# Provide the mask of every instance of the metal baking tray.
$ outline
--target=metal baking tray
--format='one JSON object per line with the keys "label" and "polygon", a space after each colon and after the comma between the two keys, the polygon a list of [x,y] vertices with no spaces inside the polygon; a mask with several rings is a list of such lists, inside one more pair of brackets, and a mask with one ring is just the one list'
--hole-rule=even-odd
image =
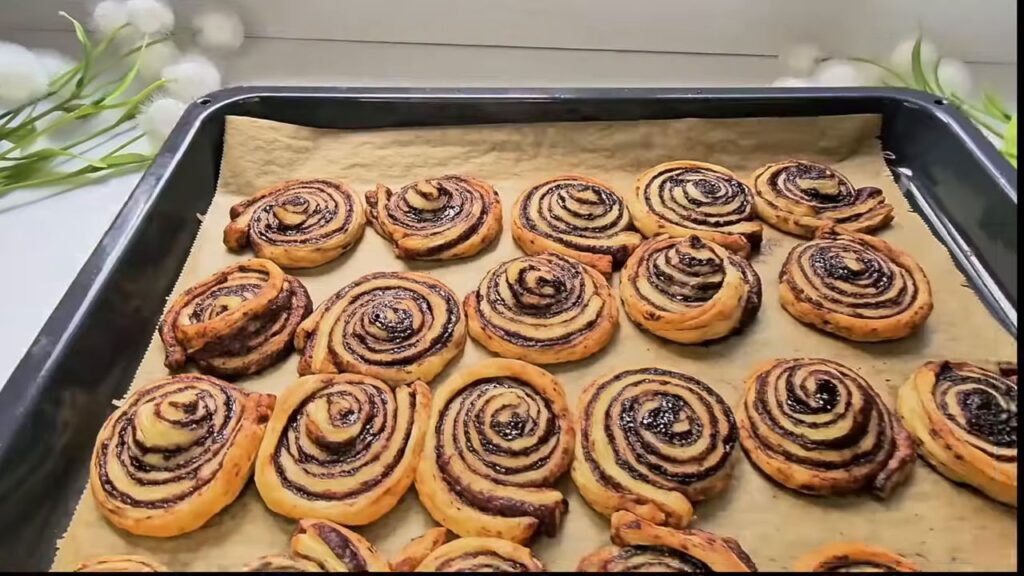
{"label": "metal baking tray", "polygon": [[871,113],[883,115],[881,140],[896,182],[951,255],[993,315],[1016,337],[1017,323],[1017,173],[973,125],[942,100],[921,92],[889,89],[407,89],[254,86],[225,89],[192,103],[0,393],[0,570],[48,570],[56,545],[69,521],[87,478],[87,463],[97,429],[129,386],[151,337],[167,297],[184,264],[216,185],[226,115],[244,115],[316,127],[359,129],[389,127],[529,122],[832,115]]}

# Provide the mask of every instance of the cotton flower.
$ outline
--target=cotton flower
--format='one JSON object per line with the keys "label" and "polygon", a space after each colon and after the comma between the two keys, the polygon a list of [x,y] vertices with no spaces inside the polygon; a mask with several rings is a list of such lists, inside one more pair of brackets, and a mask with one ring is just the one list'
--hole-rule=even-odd
{"label": "cotton flower", "polygon": [[812,85],[809,79],[789,76],[784,76],[776,79],[771,83],[771,87],[807,87]]}
{"label": "cotton flower", "polygon": [[92,14],[91,27],[95,30],[103,34],[109,34],[128,23],[128,13],[126,4],[120,0],[103,0],[96,5]]}
{"label": "cotton flower", "polygon": [[160,78],[164,69],[177,61],[181,58],[181,54],[175,43],[169,40],[165,40],[158,43],[152,44],[147,44],[139,57],[141,58],[139,72],[143,79],[149,81]]}
{"label": "cotton flower", "polygon": [[819,64],[811,78],[813,83],[820,86],[868,86],[877,83],[878,75],[873,66],[844,59],[831,59]]}
{"label": "cotton flower", "polygon": [[0,108],[14,108],[38,98],[46,94],[48,87],[48,77],[37,56],[21,45],[0,41]]}
{"label": "cotton flower", "polygon": [[65,55],[55,50],[49,49],[36,49],[32,51],[35,55],[47,78],[51,80],[62,74],[71,68],[75,66],[75,62]]}
{"label": "cotton flower", "polygon": [[197,54],[185,56],[175,63],[168,66],[162,71],[162,77],[167,80],[167,91],[171,97],[186,102],[196,99],[221,87],[221,75],[216,66],[207,58]]}
{"label": "cotton flower", "polygon": [[237,50],[244,41],[244,26],[238,15],[225,9],[212,9],[198,14],[193,21],[196,32],[196,41],[201,47],[213,50]]}
{"label": "cotton flower", "polygon": [[186,103],[167,97],[162,97],[149,102],[141,111],[139,117],[139,123],[142,129],[152,143],[157,146],[163,142],[171,132],[186,108]]}
{"label": "cotton flower", "polygon": [[786,72],[798,76],[806,76],[810,75],[821,60],[825,59],[826,55],[817,45],[809,43],[802,43],[789,46],[783,49],[779,55],[779,59],[783,66]]}
{"label": "cotton flower", "polygon": [[942,58],[938,64],[937,73],[938,80],[941,87],[946,93],[952,93],[962,97],[970,96],[973,88],[973,82],[971,73],[966,64],[960,60],[949,58]]}
{"label": "cotton flower", "polygon": [[[913,48],[918,38],[914,37],[905,39],[894,48],[890,55],[889,62],[892,68],[901,74],[906,78],[912,78],[912,61]],[[935,44],[926,39],[922,39],[920,53],[923,70],[930,72],[935,69],[935,66],[939,59],[939,51]]]}
{"label": "cotton flower", "polygon": [[127,0],[126,5],[128,22],[142,33],[148,35],[160,35],[169,33],[174,28],[175,18],[172,9],[165,3],[159,0]]}

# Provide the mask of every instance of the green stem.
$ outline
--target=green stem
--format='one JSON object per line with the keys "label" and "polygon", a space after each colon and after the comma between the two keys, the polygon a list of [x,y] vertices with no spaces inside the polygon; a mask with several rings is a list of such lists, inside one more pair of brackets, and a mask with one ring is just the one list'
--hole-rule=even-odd
{"label": "green stem", "polygon": [[[0,186],[0,196],[16,189],[54,184],[66,181],[70,181],[87,176],[91,176],[103,171],[107,170],[109,176],[113,174],[114,170],[102,169],[91,166],[87,166],[76,170],[24,182]],[[138,167],[147,164],[151,159],[147,158],[140,161],[123,164],[116,167],[117,171]]]}
{"label": "green stem", "polygon": [[962,108],[962,109],[974,123],[987,130],[997,137],[1002,138],[1004,137],[1004,132],[988,123],[987,119],[985,117],[978,114],[967,108]]}
{"label": "green stem", "polygon": [[948,97],[958,106],[967,109],[969,109],[978,114],[981,114],[1002,124],[1006,124],[1008,120],[1002,116],[998,116],[991,113],[983,108],[978,107],[967,100],[952,92]]}

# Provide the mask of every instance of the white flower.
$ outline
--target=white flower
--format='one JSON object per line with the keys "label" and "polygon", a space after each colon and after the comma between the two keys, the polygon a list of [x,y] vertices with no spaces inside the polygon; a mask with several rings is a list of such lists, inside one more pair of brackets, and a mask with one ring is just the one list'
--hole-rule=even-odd
{"label": "white flower", "polygon": [[184,57],[164,69],[161,76],[167,80],[167,91],[171,97],[186,102],[196,99],[220,88],[221,84],[221,75],[216,66],[206,57],[196,54],[192,54]]}
{"label": "white flower", "polygon": [[801,78],[789,76],[784,76],[776,79],[771,83],[771,87],[806,87],[814,85],[808,78]]}
{"label": "white flower", "polygon": [[237,50],[244,41],[244,26],[238,15],[225,9],[212,9],[198,14],[193,21],[196,32],[196,41],[203,48],[214,50]]}
{"label": "white flower", "polygon": [[[890,66],[908,80],[912,80],[912,60],[913,48],[917,38],[913,37],[900,42],[893,50],[889,59]],[[926,39],[922,39],[920,53],[923,70],[930,75],[939,59],[939,51],[935,44]]]}
{"label": "white flower", "polygon": [[36,49],[32,51],[35,55],[39,64],[42,68],[49,81],[53,79],[75,66],[75,62],[70,58],[56,50],[48,49]]}
{"label": "white flower", "polygon": [[46,72],[35,54],[21,45],[0,41],[0,109],[13,108],[34,100],[46,94],[48,87],[48,78]]}
{"label": "white flower", "polygon": [[831,59],[819,64],[811,78],[813,83],[819,86],[827,86],[831,87],[842,86],[867,86],[877,84],[878,78],[877,70],[872,65],[844,59]]}
{"label": "white flower", "polygon": [[160,0],[128,0],[126,4],[128,21],[143,34],[152,35],[160,35],[169,33],[174,28],[175,18],[172,9],[166,4]]}
{"label": "white flower", "polygon": [[149,102],[142,110],[139,115],[139,123],[143,131],[154,145],[158,146],[167,138],[186,108],[186,103],[167,97],[162,97]]}
{"label": "white flower", "polygon": [[127,6],[123,1],[117,0],[103,0],[96,5],[92,14],[91,27],[97,31],[104,34],[109,34],[128,23],[128,17]]}
{"label": "white flower", "polygon": [[147,44],[139,57],[141,58],[139,72],[143,79],[148,81],[159,79],[164,69],[181,58],[181,54],[175,43],[168,39],[154,44]]}
{"label": "white flower", "polygon": [[967,97],[972,93],[973,87],[972,75],[967,65],[962,61],[950,58],[942,58],[938,65],[937,71],[938,81],[943,91],[963,97]]}
{"label": "white flower", "polygon": [[785,72],[798,76],[806,76],[810,74],[821,60],[825,59],[826,55],[817,45],[809,43],[799,43],[784,48],[779,54],[779,59],[783,66]]}

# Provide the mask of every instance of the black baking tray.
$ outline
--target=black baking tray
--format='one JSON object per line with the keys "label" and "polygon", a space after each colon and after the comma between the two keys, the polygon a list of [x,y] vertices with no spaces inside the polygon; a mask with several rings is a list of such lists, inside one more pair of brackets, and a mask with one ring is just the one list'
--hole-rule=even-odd
{"label": "black baking tray", "polygon": [[896,181],[934,233],[947,246],[961,270],[995,317],[1016,337],[1017,304],[1017,174],[981,133],[945,102],[922,92],[886,89],[406,89],[253,86],[226,89],[194,102],[188,109],[0,393],[0,570],[48,570],[56,543],[68,523],[87,478],[87,462],[97,430],[130,383],[152,335],[166,299],[183,266],[216,186],[225,119],[228,115],[251,116],[316,127],[348,129],[494,123],[781,116],[813,116],[873,113],[883,115],[881,140]]}

